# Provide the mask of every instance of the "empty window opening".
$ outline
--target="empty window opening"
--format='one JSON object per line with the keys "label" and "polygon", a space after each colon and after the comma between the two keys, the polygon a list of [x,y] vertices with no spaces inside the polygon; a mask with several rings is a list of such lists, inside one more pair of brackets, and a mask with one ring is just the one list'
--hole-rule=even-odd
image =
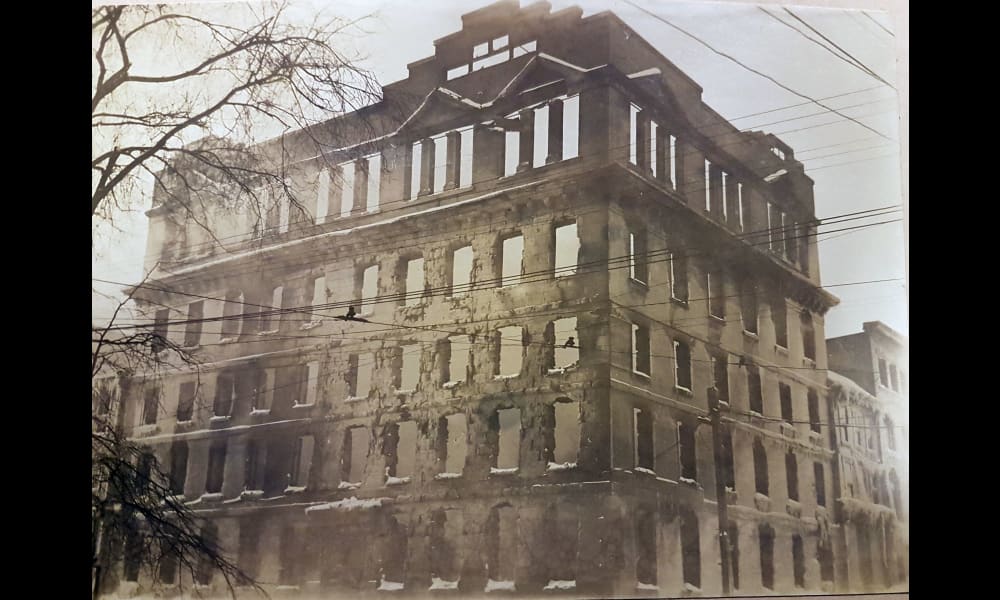
{"label": "empty window opening", "polygon": [[520,283],[523,272],[523,263],[524,241],[523,235],[516,235],[502,239],[501,262],[501,286],[505,286],[516,285]]}
{"label": "empty window opening", "polygon": [[158,387],[149,385],[145,391],[142,416],[142,424],[147,425],[153,425],[157,423],[160,397],[160,391]]}
{"label": "empty window opening", "polygon": [[783,215],[784,237],[784,259],[790,262],[796,262],[798,254],[798,241],[799,229],[797,224],[786,215]]}
{"label": "empty window opening", "polygon": [[670,263],[671,295],[673,299],[683,302],[687,302],[689,297],[687,259],[688,257],[671,254]]}
{"label": "empty window opening", "polygon": [[792,535],[793,574],[794,586],[800,588],[805,588],[805,559],[803,549],[803,541],[800,535]]}
{"label": "empty window opening", "polygon": [[243,295],[241,291],[227,293],[223,307],[223,319],[221,325],[221,336],[223,339],[236,337],[240,335],[242,323],[243,306]]}
{"label": "empty window opening", "polygon": [[262,332],[268,332],[277,330],[280,319],[280,310],[284,305],[284,286],[277,286],[272,289],[270,296],[270,308],[263,308],[260,314],[259,329]]}
{"label": "empty window opening", "polygon": [[325,276],[320,275],[311,279],[307,288],[308,293],[310,293],[310,304],[302,317],[313,322],[319,322],[322,316],[316,313],[320,306],[325,305],[327,298]]}
{"label": "empty window opening", "polygon": [[415,460],[417,449],[417,424],[413,421],[404,421],[391,424],[386,428],[385,449],[387,483],[401,483],[408,480],[414,474]]}
{"label": "empty window opening", "polygon": [[444,364],[445,371],[442,378],[444,383],[452,383],[465,382],[468,377],[468,370],[470,357],[471,343],[470,337],[466,335],[448,337],[446,346],[447,360]]}
{"label": "empty window opening", "polygon": [[717,396],[719,402],[728,404],[730,399],[729,394],[728,361],[727,356],[724,355],[720,356],[712,356],[711,360],[713,372],[713,381]]}
{"label": "empty window opening", "polygon": [[720,457],[718,459],[720,463],[721,477],[726,488],[735,492],[735,469],[733,445],[731,433],[727,427],[721,431]]}
{"label": "empty window opening", "polygon": [[168,335],[169,309],[161,309],[156,311],[154,318],[153,335],[153,339],[151,343],[153,353],[157,353],[165,348]]}
{"label": "empty window opening", "polygon": [[676,189],[678,184],[677,171],[677,140],[675,136],[671,135],[669,137],[669,167],[670,183],[672,188]]}
{"label": "empty window opening", "polygon": [[723,217],[724,220],[728,220],[728,189],[730,177],[725,171],[720,171],[721,208]]}
{"label": "empty window opening", "polygon": [[793,423],[793,409],[791,387],[787,384],[783,383],[779,383],[779,392],[781,416],[782,420],[788,423]]}
{"label": "empty window opening", "polygon": [[202,320],[204,316],[204,301],[199,300],[188,305],[188,312],[187,316],[188,322],[185,330],[184,345],[189,348],[200,344],[203,323]]}
{"label": "empty window opening", "polygon": [[345,432],[342,471],[341,477],[342,481],[357,485],[362,482],[369,451],[369,432],[367,428],[359,426],[350,428]]}
{"label": "empty window opening", "polygon": [[636,576],[638,584],[657,586],[657,526],[655,513],[647,509],[640,509],[635,519],[636,557]]}
{"label": "empty window opening", "polygon": [[147,494],[152,476],[153,468],[157,461],[154,454],[144,449],[138,459],[138,463],[136,467],[135,486],[140,495]]}
{"label": "empty window opening", "polygon": [[632,371],[649,377],[651,371],[650,364],[650,341],[649,328],[641,325],[632,324]]}
{"label": "empty window opening", "polygon": [[415,199],[419,194],[421,186],[421,170],[423,146],[422,142],[419,141],[412,144],[410,154],[410,171],[409,194],[408,199]]}
{"label": "empty window opening", "polygon": [[459,578],[461,557],[457,551],[457,542],[461,535],[463,525],[461,511],[454,509],[438,509],[431,512],[428,539],[429,551],[428,555],[430,572],[432,580],[439,580],[443,582],[457,582]]}
{"label": "empty window opening", "polygon": [[424,262],[424,258],[417,258],[407,261],[406,266],[405,293],[405,299],[404,304],[407,306],[415,306],[421,303],[426,292],[425,285]]}
{"label": "empty window opening", "polygon": [[509,55],[505,52],[494,54],[477,60],[472,63],[472,71],[476,71],[494,66],[505,62],[509,60]]}
{"label": "empty window opening", "polygon": [[562,398],[555,401],[552,406],[552,416],[553,424],[551,429],[552,435],[546,442],[546,450],[550,450],[547,460],[559,465],[576,464],[579,452],[581,440],[581,425],[580,402]]}
{"label": "empty window opening", "polygon": [[533,41],[526,42],[517,46],[512,49],[512,57],[515,58],[531,52],[535,52],[537,48],[537,43],[534,39]]}
{"label": "empty window opening", "polygon": [[247,442],[245,450],[244,475],[244,489],[252,491],[255,490],[263,490],[265,461],[266,459],[266,446],[259,444],[256,440],[251,440]]}
{"label": "empty window opening", "polygon": [[755,439],[753,443],[753,453],[755,484],[755,489],[756,493],[764,495],[769,495],[769,479],[767,453],[762,443],[759,439]]}
{"label": "empty window opening", "polygon": [[549,129],[549,106],[546,104],[534,109],[534,130],[539,133],[533,136],[534,145],[533,149],[532,166],[536,168],[545,165],[549,151],[549,136],[546,134]]}
{"label": "empty window opening", "polygon": [[348,375],[348,394],[350,398],[367,398],[370,392],[372,384],[372,377],[374,366],[374,353],[353,354],[349,356]]}
{"label": "empty window opening", "polygon": [[647,265],[648,257],[647,237],[645,231],[641,230],[629,232],[629,271],[631,279],[645,284],[648,283],[648,269]]}
{"label": "empty window opening", "polygon": [[489,54],[489,42],[484,42],[479,44],[478,44],[473,47],[473,58],[478,58]]}
{"label": "empty window opening", "polygon": [[456,249],[452,253],[451,285],[450,292],[453,297],[461,296],[467,294],[471,287],[473,259],[473,250],[471,245],[466,245]]}
{"label": "empty window opening", "polygon": [[524,351],[523,332],[522,327],[510,326],[497,329],[495,335],[495,343],[497,347],[497,358],[495,375],[501,377],[512,377],[520,374],[522,368]]}
{"label": "empty window opening", "polygon": [[220,417],[227,417],[232,415],[236,397],[236,388],[234,375],[229,373],[223,373],[218,376],[216,383],[216,392],[213,410],[214,415]]}
{"label": "empty window opening", "polygon": [[771,314],[775,332],[775,343],[782,348],[788,348],[787,331],[787,308],[784,296],[775,296],[771,304]]}
{"label": "empty window opening", "polygon": [[790,449],[785,456],[786,477],[788,492],[788,498],[795,501],[799,501],[798,469],[797,458]]}
{"label": "empty window opening", "polygon": [[654,121],[650,121],[650,133],[649,137],[650,141],[649,164],[654,179],[659,177],[659,153],[663,152],[657,145],[659,125]]}
{"label": "empty window opening", "polygon": [[373,315],[375,302],[378,292],[378,274],[379,272],[378,265],[372,265],[365,268],[362,273],[361,298],[360,315]]}
{"label": "empty window opening", "polygon": [[192,420],[197,389],[196,382],[191,381],[181,383],[179,392],[179,396],[177,412],[177,422],[187,422]]}
{"label": "empty window opening", "polygon": [[473,149],[473,128],[467,128],[460,131],[460,148],[461,150],[459,160],[459,187],[467,187],[472,185]]}
{"label": "empty window opening", "polygon": [[821,433],[819,397],[815,390],[809,389],[807,393],[810,428],[812,432]]}
{"label": "empty window opening", "polygon": [[709,297],[709,311],[711,316],[721,319],[725,318],[725,306],[726,300],[725,296],[723,275],[721,270],[715,270],[707,273]]}
{"label": "empty window opening", "polygon": [[509,44],[509,39],[508,35],[504,35],[494,39],[491,43],[492,50],[495,51],[505,48]]}
{"label": "empty window opening", "polygon": [[745,212],[743,190],[742,183],[737,183],[736,189],[737,191],[737,200],[738,220],[740,232],[745,230]]}
{"label": "empty window opening", "polygon": [[629,162],[633,164],[638,164],[638,146],[637,131],[638,113],[640,112],[640,108],[634,104],[630,104],[630,111],[629,130],[630,134],[629,143]]}
{"label": "empty window opening", "polygon": [[272,385],[275,380],[275,369],[271,368],[257,370],[255,383],[251,393],[251,411],[265,411],[270,409],[272,403],[274,391],[274,386]]}
{"label": "empty window opening", "polygon": [[439,418],[437,445],[437,457],[441,472],[456,476],[462,474],[465,464],[467,452],[467,419],[464,413],[456,413]]}
{"label": "empty window opening", "polygon": [[580,356],[576,317],[568,317],[553,321],[554,349],[553,362],[549,368],[562,369],[578,364]]}
{"label": "empty window opening", "polygon": [[578,256],[580,248],[580,242],[576,222],[555,227],[555,250],[554,273],[555,277],[572,275],[577,272]]}
{"label": "empty window opening", "polygon": [[895,391],[899,391],[899,383],[897,369],[894,364],[889,366],[889,372],[891,388]]}
{"label": "empty window opening", "polygon": [[826,506],[825,476],[823,463],[814,462],[814,476],[816,495],[816,501],[818,506]]}
{"label": "empty window opening", "polygon": [[180,441],[172,444],[170,452],[171,460],[171,465],[169,478],[170,492],[175,495],[183,495],[186,481],[188,458],[188,446],[186,442]]}
{"label": "empty window opening", "polygon": [[764,410],[763,405],[763,399],[761,379],[760,375],[759,368],[753,365],[749,365],[747,372],[747,380],[749,400],[749,405],[750,411],[762,415]]}
{"label": "empty window opening", "polygon": [[744,281],[742,287],[740,298],[741,304],[741,314],[743,327],[744,331],[755,335],[758,334],[758,307],[756,285],[750,281]]}
{"label": "empty window opening", "polygon": [[516,130],[505,130],[504,161],[504,176],[510,176],[515,174],[519,160],[520,136],[520,131]]}
{"label": "empty window opening", "polygon": [[442,192],[447,182],[447,134],[441,134],[431,138],[434,145],[434,161],[433,166],[434,172],[432,193]]}
{"label": "empty window opening", "polygon": [[655,472],[654,456],[652,415],[648,409],[633,407],[634,467]]}
{"label": "empty window opening", "polygon": [[817,556],[820,568],[820,579],[824,582],[834,582],[834,567],[833,552],[829,543],[825,544],[820,539],[817,543]]}
{"label": "empty window opening", "polygon": [[691,391],[692,387],[691,359],[690,346],[686,343],[681,341],[675,340],[674,345],[675,378],[676,386],[687,391]]}
{"label": "empty window opening", "polygon": [[805,357],[812,360],[816,360],[816,346],[813,319],[812,314],[808,311],[803,311],[800,315],[802,337],[803,341],[803,352]]}
{"label": "empty window opening", "polygon": [[349,215],[354,208],[355,198],[354,199],[356,172],[356,163],[352,161],[341,164],[339,168],[341,176],[341,195],[340,216],[345,217]]}
{"label": "empty window opening", "polygon": [[697,480],[697,465],[696,446],[695,427],[679,422],[677,426],[678,444],[678,453],[681,469],[681,477],[693,481]]}
{"label": "empty window opening", "polygon": [[577,157],[579,154],[579,95],[575,95],[567,98],[563,101],[563,125],[562,156],[564,160]]}
{"label": "empty window opening", "polygon": [[367,176],[368,174],[367,187],[366,209],[369,213],[379,210],[380,200],[380,194],[382,162],[381,154],[375,154],[367,158]]}
{"label": "empty window opening", "polygon": [[694,513],[686,509],[681,515],[681,524],[680,528],[681,540],[683,582],[697,588],[701,588],[701,572],[700,537],[698,521]]}
{"label": "empty window opening", "polygon": [[303,405],[313,405],[317,402],[318,396],[318,391],[320,376],[320,366],[319,361],[310,361],[305,365],[306,393]]}
{"label": "empty window opening", "polygon": [[406,344],[401,347],[401,360],[400,371],[397,390],[409,392],[416,390],[419,382],[421,352],[422,348],[420,344]]}
{"label": "empty window opening", "polygon": [[226,444],[223,442],[213,444],[210,448],[205,489],[206,493],[221,493],[224,479],[224,472],[226,457]]}
{"label": "empty window opening", "polygon": [[488,587],[491,581],[494,585],[502,582],[513,586],[515,579],[515,566],[518,554],[517,512],[509,504],[505,503],[491,508],[485,527],[485,546],[486,544]]}
{"label": "empty window opening", "polygon": [[127,525],[125,532],[124,557],[124,571],[123,576],[125,581],[132,582],[138,581],[142,562],[144,543],[143,537],[138,528],[138,523],[134,517],[126,521]]}
{"label": "empty window opening", "polygon": [[519,468],[519,456],[521,432],[521,421],[520,410],[516,408],[498,409],[494,414],[497,434],[497,443],[494,464],[496,470],[510,470]]}
{"label": "empty window opening", "polygon": [[317,199],[315,213],[315,224],[321,224],[325,222],[329,212],[330,173],[328,168],[324,168],[318,173],[317,186]]}
{"label": "empty window opening", "polygon": [[707,159],[704,160],[704,188],[705,210],[707,212],[711,212],[712,205],[711,202],[711,175],[712,167],[711,162]]}
{"label": "empty window opening", "polygon": [[768,524],[761,524],[758,529],[758,534],[760,550],[761,583],[764,588],[774,590],[774,531]]}
{"label": "empty window opening", "polygon": [[300,487],[308,487],[309,475],[311,469],[315,444],[314,436],[310,435],[304,435],[299,437],[296,441],[289,474],[289,486]]}

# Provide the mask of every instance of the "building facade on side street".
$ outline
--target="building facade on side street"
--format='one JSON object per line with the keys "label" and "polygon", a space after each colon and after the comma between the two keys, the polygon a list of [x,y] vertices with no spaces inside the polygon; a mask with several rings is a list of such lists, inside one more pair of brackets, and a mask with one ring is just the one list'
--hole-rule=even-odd
{"label": "building facade on side street", "polygon": [[907,339],[895,331],[878,321],[864,323],[862,332],[827,340],[829,363],[829,401],[836,427],[837,522],[841,525],[838,557],[846,585],[851,589],[877,590],[904,584],[908,579],[908,442]]}
{"label": "building facade on side street", "polygon": [[[242,568],[278,597],[511,593],[592,596],[719,595],[725,561],[733,594],[774,594],[856,590],[851,551],[857,535],[852,500],[836,489],[847,465],[873,460],[836,443],[836,406],[867,402],[837,375],[828,380],[842,394],[829,397],[823,316],[838,300],[820,287],[812,183],[789,147],[771,134],[739,131],[701,101],[701,88],[610,11],[583,17],[581,9],[502,1],[462,16],[462,29],[434,42],[434,56],[409,64],[409,78],[383,87],[383,101],[337,120],[337,142],[317,152],[314,132],[286,134],[271,150],[286,166],[295,201],[274,192],[264,228],[247,215],[208,210],[214,239],[178,212],[160,189],[151,209],[146,264],[157,269],[134,296],[157,330],[199,357],[201,366],[133,380],[124,391],[120,422],[170,470],[171,483]],[[226,595],[224,581],[207,573],[196,583],[139,571],[125,562],[108,579],[106,591],[124,596],[195,586],[201,595]],[[720,502],[729,514],[720,528]]]}

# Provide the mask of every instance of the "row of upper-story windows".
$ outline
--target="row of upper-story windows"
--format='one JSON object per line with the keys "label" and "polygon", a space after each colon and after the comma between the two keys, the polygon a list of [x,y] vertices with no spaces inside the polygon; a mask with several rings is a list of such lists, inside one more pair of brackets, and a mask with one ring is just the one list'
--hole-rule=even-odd
{"label": "row of upper-story windows", "polygon": [[897,365],[886,360],[886,358],[878,357],[878,367],[879,385],[897,392],[906,393],[906,375],[902,369],[897,368]]}
{"label": "row of upper-story windows", "polygon": [[881,452],[886,451],[893,452],[897,451],[897,431],[899,427],[889,415],[879,415],[875,411],[852,404],[840,403],[836,410],[836,415],[839,426],[839,439],[841,444],[868,450],[881,456]]}

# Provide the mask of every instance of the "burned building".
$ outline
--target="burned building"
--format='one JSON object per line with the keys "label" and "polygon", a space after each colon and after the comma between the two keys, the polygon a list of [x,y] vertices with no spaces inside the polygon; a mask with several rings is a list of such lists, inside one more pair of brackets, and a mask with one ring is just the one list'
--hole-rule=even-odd
{"label": "burned building", "polygon": [[[133,436],[170,468],[172,484],[244,569],[275,595],[480,594],[486,592],[586,595],[718,595],[725,563],[732,592],[759,594],[832,590],[836,579],[832,427],[828,415],[824,313],[838,301],[820,287],[812,182],[786,143],[763,132],[741,132],[702,102],[700,87],[613,14],[503,1],[462,16],[462,29],[434,42],[434,56],[409,64],[409,78],[384,86],[381,102],[330,122],[338,137],[318,153],[314,141],[324,128],[286,134],[274,148],[294,193],[260,189],[271,205],[264,221],[210,207],[197,220],[179,212],[161,189],[150,213],[147,265],[157,269],[135,295],[158,331],[201,358],[201,366],[133,382],[123,418]],[[126,565],[117,572],[117,589],[138,593],[153,584]],[[206,572],[195,583],[202,593],[224,593],[224,582]],[[170,571],[157,585],[177,587],[179,576]],[[195,221],[213,223],[211,236]]]}
{"label": "burned building", "polygon": [[876,590],[899,585],[908,580],[908,500],[907,496],[908,466],[907,339],[884,324],[876,321],[863,323],[863,332],[827,339],[829,358],[829,404],[836,427],[837,522],[841,524],[838,557],[844,588],[860,590]]}

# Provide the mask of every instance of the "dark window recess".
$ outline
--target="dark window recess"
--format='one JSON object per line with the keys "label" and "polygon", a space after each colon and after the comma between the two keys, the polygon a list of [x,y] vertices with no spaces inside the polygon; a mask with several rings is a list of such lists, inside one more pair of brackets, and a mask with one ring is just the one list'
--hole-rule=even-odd
{"label": "dark window recess", "polygon": [[264,477],[265,447],[254,440],[250,440],[247,444],[245,458],[244,489],[249,490],[262,490]]}
{"label": "dark window recess", "polygon": [[183,495],[185,486],[188,461],[188,447],[186,442],[180,441],[172,444],[171,449],[170,490],[173,495]]}
{"label": "dark window recess", "polygon": [[241,578],[240,584],[248,585],[259,577],[260,555],[259,551],[261,534],[261,522],[253,518],[245,518],[240,520],[239,532],[238,565],[245,577]]}
{"label": "dark window recess", "polygon": [[760,561],[761,583],[764,588],[774,590],[774,531],[767,523],[759,526],[758,533],[760,549]]}
{"label": "dark window recess", "polygon": [[184,344],[187,347],[197,346],[201,342],[202,324],[202,320],[204,316],[204,301],[199,300],[190,304],[188,310],[187,323],[185,331]]}
{"label": "dark window recess", "polygon": [[721,270],[715,270],[708,273],[709,303],[710,316],[711,315],[720,319],[725,319],[725,308],[726,300],[725,296],[723,275]]}
{"label": "dark window recess", "polygon": [[182,422],[193,420],[193,412],[196,395],[196,382],[184,382],[180,386],[177,414],[177,421]]}
{"label": "dark window recess", "polygon": [[690,346],[683,342],[675,341],[674,346],[676,367],[675,372],[677,386],[688,390],[692,390],[691,371],[691,361]]}
{"label": "dark window recess", "polygon": [[773,298],[771,304],[771,314],[775,332],[775,343],[784,348],[788,348],[787,329],[787,309],[785,299],[783,295],[778,295]]}
{"label": "dark window recess", "polygon": [[755,283],[749,282],[744,282],[740,298],[741,304],[742,322],[744,330],[750,333],[758,334],[758,306]]}
{"label": "dark window recess", "polygon": [[790,423],[793,421],[792,399],[792,395],[790,386],[783,383],[779,383],[779,391],[780,401],[781,417],[783,421]]}
{"label": "dark window recess", "polygon": [[163,350],[166,346],[168,334],[169,309],[161,309],[156,311],[154,318],[154,327],[153,327],[151,344],[153,353],[157,353]]}
{"label": "dark window recess", "polygon": [[803,549],[803,541],[800,535],[792,535],[793,570],[794,586],[801,588],[805,587],[805,561]]}
{"label": "dark window recess", "polygon": [[701,588],[701,564],[699,530],[697,518],[691,510],[684,510],[681,515],[681,523],[682,569],[684,583]]}
{"label": "dark window recess", "polygon": [[885,387],[889,386],[888,376],[887,365],[885,360],[880,358],[878,361],[878,365],[879,377],[881,385]]}
{"label": "dark window recess", "polygon": [[633,370],[647,375],[651,374],[650,361],[650,339],[648,327],[633,325],[634,357],[634,361]]}
{"label": "dark window recess", "polygon": [[889,449],[894,451],[896,449],[895,434],[895,427],[893,422],[889,416],[885,416],[884,421],[884,428],[887,444]]}
{"label": "dark window recess", "polygon": [[695,432],[695,427],[682,423],[678,423],[678,432],[679,454],[681,466],[681,477],[693,480],[697,479],[696,445]]}
{"label": "dark window recess", "polygon": [[213,410],[215,416],[232,416],[236,387],[235,377],[232,374],[224,373],[219,375],[217,379],[215,400]]}
{"label": "dark window recess", "polygon": [[176,581],[178,562],[178,556],[168,547],[164,549],[158,565],[158,579],[161,584],[172,584]]}
{"label": "dark window recess", "polygon": [[209,456],[205,490],[208,493],[221,493],[223,484],[225,462],[226,456],[226,447],[224,443],[217,443],[212,445],[209,451]]}
{"label": "dark window recess", "polygon": [[647,256],[648,252],[646,232],[641,230],[637,230],[629,233],[630,278],[634,280],[643,283],[648,283],[648,277]]}
{"label": "dark window recess", "polygon": [[689,296],[687,258],[682,256],[671,255],[671,292],[672,298],[684,302],[688,302]]}
{"label": "dark window recess", "polygon": [[139,457],[136,469],[136,490],[139,495],[144,495],[148,492],[153,474],[154,467],[156,463],[156,459],[154,455],[148,451],[144,451]]}
{"label": "dark window recess", "polygon": [[280,558],[279,562],[278,585],[295,585],[299,583],[300,574],[299,565],[299,543],[301,536],[291,527],[286,527],[282,532],[279,544]]}
{"label": "dark window recess", "polygon": [[728,404],[730,400],[729,393],[728,364],[728,358],[725,356],[714,356],[712,360],[714,383],[717,393],[717,400]]}
{"label": "dark window recess", "polygon": [[740,555],[739,546],[739,533],[737,525],[731,522],[727,529],[727,534],[729,546],[730,558],[730,569],[732,589],[737,591],[740,586],[740,580],[739,559]]}
{"label": "dark window recess", "polygon": [[747,376],[749,399],[749,404],[750,410],[759,414],[763,415],[764,411],[763,404],[763,399],[761,379],[759,370],[756,366],[750,365],[747,372]]}
{"label": "dark window recess", "polygon": [[820,575],[821,581],[828,582],[833,582],[834,578],[834,564],[832,548],[828,544],[824,545],[821,539],[817,544],[817,556],[820,567]]}
{"label": "dark window recess", "polygon": [[202,539],[207,549],[212,551],[201,556],[194,574],[195,582],[201,585],[210,585],[215,569],[215,564],[209,555],[218,555],[221,551],[218,542],[218,526],[210,521],[202,527],[201,534]]}
{"label": "dark window recess", "polygon": [[820,433],[821,431],[819,397],[815,390],[809,389],[807,394],[808,398],[808,405],[810,428],[813,432]]}
{"label": "dark window recess", "polygon": [[767,453],[761,441],[758,439],[753,442],[753,453],[755,480],[755,492],[765,495],[769,495],[769,483]]}
{"label": "dark window recess", "polygon": [[138,521],[134,516],[126,517],[125,523],[124,566],[124,580],[131,582],[138,581],[140,569],[142,563],[144,546],[143,537],[139,529]]}
{"label": "dark window recess", "polygon": [[735,471],[733,445],[731,432],[727,429],[723,429],[720,436],[721,440],[720,449],[721,456],[717,458],[721,471],[720,475],[726,487],[735,491]]}
{"label": "dark window recess", "polygon": [[157,423],[160,391],[158,387],[152,386],[145,390],[142,421],[144,425],[153,425]]}
{"label": "dark window recess", "polygon": [[802,339],[803,339],[803,352],[805,357],[812,360],[816,360],[816,346],[813,319],[812,314],[808,311],[803,311],[800,315]]}
{"label": "dark window recess", "polygon": [[788,451],[785,456],[786,478],[788,490],[788,498],[798,502],[799,498],[798,471],[797,459],[792,451]]}
{"label": "dark window recess", "polygon": [[648,410],[636,408],[634,409],[635,429],[635,447],[636,451],[635,462],[635,466],[651,470],[654,470],[653,428],[651,413]]}
{"label": "dark window recess", "polygon": [[895,365],[889,365],[889,372],[891,388],[895,391],[899,391],[899,381],[898,376],[897,369]]}
{"label": "dark window recess", "polygon": [[825,476],[823,463],[814,462],[814,477],[816,492],[816,501],[818,506],[826,506]]}
{"label": "dark window recess", "polygon": [[647,508],[638,510],[635,521],[636,549],[636,578],[640,584],[657,585],[657,557],[656,534],[657,530],[655,513]]}

